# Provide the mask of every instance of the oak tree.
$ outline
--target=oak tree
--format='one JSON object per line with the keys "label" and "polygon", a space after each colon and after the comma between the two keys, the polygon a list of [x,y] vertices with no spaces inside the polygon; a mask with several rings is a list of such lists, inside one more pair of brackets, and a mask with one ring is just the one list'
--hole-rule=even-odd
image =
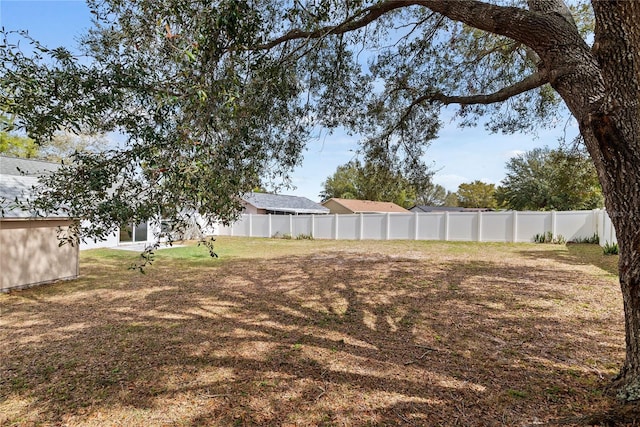
{"label": "oak tree", "polygon": [[494,209],[497,205],[495,197],[496,188],[494,184],[485,183],[479,180],[476,180],[470,183],[464,183],[460,184],[456,192],[458,200],[457,205],[466,208],[485,208]]}
{"label": "oak tree", "polygon": [[[640,133],[640,2],[623,0],[597,1],[572,11],[563,0],[493,1],[463,0],[358,0],[272,1],[90,0],[97,22],[83,42],[86,58],[79,62],[66,48],[51,49],[35,44],[34,54],[21,54],[13,34],[7,34],[0,50],[2,109],[15,116],[34,139],[49,136],[60,126],[124,131],[130,142],[122,149],[82,156],[50,178],[39,202],[44,210],[56,202],[74,216],[91,219],[97,234],[118,224],[159,215],[177,216],[187,210],[198,210],[230,221],[239,208],[237,195],[254,187],[265,176],[281,179],[299,162],[309,131],[315,126],[342,127],[363,136],[362,149],[375,158],[392,152],[410,172],[420,170],[423,149],[438,132],[438,113],[444,105],[458,104],[460,123],[470,125],[484,114],[491,130],[513,132],[553,123],[559,106],[566,107],[579,125],[581,136],[597,171],[608,210],[616,230],[620,252],[619,274],[625,309],[626,356],[618,381],[620,398],[640,400]],[[589,13],[596,22],[590,37]]]}
{"label": "oak tree", "polygon": [[409,208],[417,204],[417,193],[426,194],[435,185],[431,183],[431,172],[427,170],[420,176],[420,180],[412,182],[395,168],[386,166],[377,162],[368,161],[363,163],[358,160],[352,160],[346,164],[338,166],[334,174],[326,179],[323,184],[323,190],[319,197],[324,201],[332,197],[341,198],[392,202],[404,207]]}
{"label": "oak tree", "polygon": [[521,210],[575,210],[603,208],[603,198],[597,175],[593,164],[586,154],[576,150],[538,148],[517,156],[509,160],[506,165],[507,173],[501,184],[496,191],[496,199],[501,206],[508,209]]}

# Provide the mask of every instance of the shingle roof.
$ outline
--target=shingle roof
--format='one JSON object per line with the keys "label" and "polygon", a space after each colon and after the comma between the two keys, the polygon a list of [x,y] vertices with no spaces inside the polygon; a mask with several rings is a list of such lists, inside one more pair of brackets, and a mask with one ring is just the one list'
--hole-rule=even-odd
{"label": "shingle roof", "polygon": [[381,202],[365,200],[347,199],[333,198],[322,203],[325,204],[331,200],[341,205],[354,213],[406,213],[410,211],[392,202]]}
{"label": "shingle roof", "polygon": [[[28,199],[33,187],[39,185],[38,177],[32,176],[0,175],[0,218],[43,218],[34,212],[26,211],[16,206],[16,199],[20,202],[24,202]],[[45,218],[65,218],[67,216],[53,213],[48,213]]]}
{"label": "shingle roof", "polygon": [[[55,163],[29,159],[22,159],[4,156],[0,156],[0,217],[9,218],[34,218],[38,217],[35,213],[23,210],[16,206],[15,201],[24,202],[28,199],[33,187],[39,185],[38,176],[58,169],[60,165]],[[65,216],[49,213],[46,218],[64,218]]]}
{"label": "shingle roof", "polygon": [[420,205],[416,205],[409,209],[414,212],[422,212],[426,213],[431,212],[461,212],[465,209],[461,207],[446,207],[436,206]]}
{"label": "shingle roof", "polygon": [[493,211],[489,208],[469,208],[457,207],[435,206],[416,205],[409,209],[413,212],[421,212],[425,213],[434,212],[478,212]]}
{"label": "shingle roof", "polygon": [[248,193],[243,200],[259,209],[263,209],[273,211],[289,212],[303,214],[325,214],[329,213],[329,209],[304,197],[285,195],[280,195],[264,193]]}
{"label": "shingle roof", "polygon": [[0,174],[5,175],[30,176],[37,176],[57,170],[60,166],[60,164],[51,162],[38,160],[17,158],[4,156],[0,156]]}

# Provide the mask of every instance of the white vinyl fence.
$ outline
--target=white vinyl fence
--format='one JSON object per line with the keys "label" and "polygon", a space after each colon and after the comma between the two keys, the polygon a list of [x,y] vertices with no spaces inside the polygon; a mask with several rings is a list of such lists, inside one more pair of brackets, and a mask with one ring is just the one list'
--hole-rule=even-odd
{"label": "white vinyl fence", "polygon": [[569,241],[581,238],[589,238],[596,234],[600,237],[600,244],[615,242],[615,233],[606,212],[602,210],[589,210],[591,211],[535,212],[506,211],[502,212],[457,212],[332,215],[243,215],[240,220],[228,227],[220,227],[218,235],[257,237],[290,236],[294,238],[303,235],[319,239],[354,240],[435,240],[458,241],[507,242],[532,242],[536,235],[551,232],[554,237],[561,236]]}

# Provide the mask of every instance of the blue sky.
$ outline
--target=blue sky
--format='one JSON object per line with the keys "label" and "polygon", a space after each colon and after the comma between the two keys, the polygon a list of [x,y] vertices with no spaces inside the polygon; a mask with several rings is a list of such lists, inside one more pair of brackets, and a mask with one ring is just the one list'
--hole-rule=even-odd
{"label": "blue sky", "polygon": [[[485,182],[498,184],[505,176],[505,163],[516,154],[546,145],[553,147],[557,146],[559,137],[566,133],[567,140],[571,140],[578,133],[577,125],[571,120],[565,130],[565,122],[559,123],[557,128],[550,130],[541,130],[538,135],[524,134],[504,135],[487,133],[481,126],[470,129],[460,129],[446,117],[446,112],[442,119],[445,125],[426,153],[425,160],[437,170],[433,181],[454,192],[460,183],[481,180]],[[91,25],[91,16],[83,0],[0,0],[0,25],[7,30],[27,30],[36,39],[52,47],[61,46],[71,47],[77,44],[77,40]],[[332,134],[322,133],[308,144],[304,162],[293,174],[294,189],[283,189],[282,193],[298,195],[317,200],[324,180],[334,172],[337,166],[352,159],[357,140],[339,131]]]}

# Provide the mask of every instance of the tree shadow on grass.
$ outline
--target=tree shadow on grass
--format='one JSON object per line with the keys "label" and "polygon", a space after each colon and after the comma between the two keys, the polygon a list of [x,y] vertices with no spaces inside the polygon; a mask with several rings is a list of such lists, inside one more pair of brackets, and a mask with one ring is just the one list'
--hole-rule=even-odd
{"label": "tree shadow on grass", "polygon": [[591,265],[599,268],[611,275],[618,275],[618,255],[605,255],[601,247],[595,244],[580,244],[570,243],[565,246],[563,245],[551,250],[528,250],[519,251],[519,254],[526,257],[536,259],[546,259],[559,262],[563,264],[583,266]]}
{"label": "tree shadow on grass", "polygon": [[237,260],[215,269],[191,270],[169,264],[121,282],[113,289],[91,289],[82,281],[51,288],[42,296],[37,288],[3,299],[0,402],[7,424],[23,422],[83,424],[124,423],[131,425],[389,425],[519,425],[578,415],[586,408],[607,408],[612,402],[599,392],[621,361],[622,337],[615,306],[601,309],[595,301],[614,298],[615,288],[604,283],[587,298],[574,288],[582,276],[571,268],[523,269],[518,260],[488,261],[450,260],[446,262],[372,254],[336,253],[268,260]]}

